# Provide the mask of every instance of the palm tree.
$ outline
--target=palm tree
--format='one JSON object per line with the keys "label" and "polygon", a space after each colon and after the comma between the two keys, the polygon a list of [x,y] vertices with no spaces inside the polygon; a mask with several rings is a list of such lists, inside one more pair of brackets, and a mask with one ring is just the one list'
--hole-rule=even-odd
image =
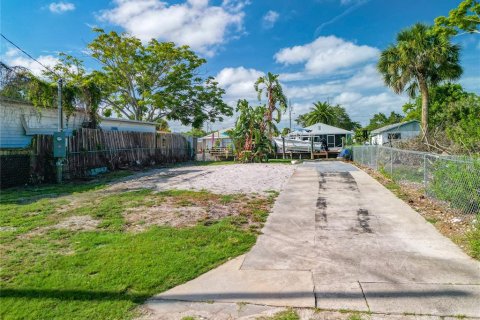
{"label": "palm tree", "polygon": [[422,117],[421,121],[422,125],[424,139],[427,139],[428,125],[429,87],[434,86],[445,80],[456,80],[462,75],[462,69],[459,63],[459,57],[460,47],[451,43],[448,37],[439,35],[433,31],[431,27],[417,22],[413,27],[401,31],[397,36],[397,43],[390,46],[382,52],[377,67],[379,71],[383,76],[384,81],[387,86],[391,87],[396,94],[400,94],[405,91],[413,98],[420,92],[422,99]]}
{"label": "palm tree", "polygon": [[[283,92],[280,82],[278,80],[278,75],[273,74],[268,72],[266,76],[259,77],[255,83],[254,87],[258,94],[258,100],[261,100],[264,91],[267,99],[267,106],[265,114],[265,120],[262,125],[263,126],[263,130],[267,129],[270,139],[274,133],[278,133],[273,130],[270,130],[276,126],[272,126],[274,120],[278,123],[281,119],[281,115],[287,108],[287,99]],[[265,127],[269,126],[270,128]]]}
{"label": "palm tree", "polygon": [[332,106],[327,102],[319,102],[314,102],[314,107],[310,111],[310,112],[305,115],[305,121],[306,127],[320,122],[323,123],[333,125],[335,118],[335,114]]}

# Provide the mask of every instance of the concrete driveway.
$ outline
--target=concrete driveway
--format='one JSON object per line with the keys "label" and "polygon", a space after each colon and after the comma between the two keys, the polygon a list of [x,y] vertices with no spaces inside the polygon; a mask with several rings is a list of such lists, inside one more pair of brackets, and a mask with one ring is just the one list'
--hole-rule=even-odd
{"label": "concrete driveway", "polygon": [[[448,239],[439,234],[434,227],[401,200],[364,172],[351,165],[340,162],[307,162],[299,166],[278,198],[260,237],[251,251],[196,279],[159,295],[148,302],[147,307],[158,315],[194,308],[190,304],[180,306],[173,301],[214,301],[218,303],[250,303],[258,305],[304,307],[313,307],[338,310],[345,309],[387,314],[414,314],[419,315],[480,317],[480,263],[470,258]],[[242,317],[240,312],[232,317]]]}

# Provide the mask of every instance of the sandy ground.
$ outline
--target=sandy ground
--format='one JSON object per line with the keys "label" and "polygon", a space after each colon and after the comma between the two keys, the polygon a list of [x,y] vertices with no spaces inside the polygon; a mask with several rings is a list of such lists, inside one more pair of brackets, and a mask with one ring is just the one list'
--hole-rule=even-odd
{"label": "sandy ground", "polygon": [[115,192],[145,188],[150,188],[158,191],[175,189],[180,190],[207,190],[217,194],[252,193],[265,193],[268,191],[281,191],[288,180],[295,170],[295,165],[275,164],[231,164],[233,165],[203,166],[184,166],[172,168],[157,169],[131,177],[124,181],[112,185],[106,190]]}

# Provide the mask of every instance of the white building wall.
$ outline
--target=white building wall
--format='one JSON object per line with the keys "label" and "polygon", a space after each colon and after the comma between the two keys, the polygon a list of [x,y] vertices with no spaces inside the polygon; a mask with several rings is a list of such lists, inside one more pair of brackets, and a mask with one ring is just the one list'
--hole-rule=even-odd
{"label": "white building wall", "polygon": [[[0,102],[0,148],[25,148],[31,143],[32,135],[28,135],[22,123],[22,117],[25,121],[26,127],[30,129],[36,129],[34,133],[49,134],[53,134],[58,128],[58,120],[57,109],[49,108],[37,108],[32,105],[24,103],[6,101],[2,99]],[[99,127],[104,130],[108,131],[112,130],[156,133],[155,124],[124,121],[117,119],[103,119],[100,123]],[[63,119],[64,130],[70,131],[76,129],[81,128],[83,123],[87,120],[87,115],[83,112],[75,112],[68,117],[64,112],[64,121]]]}
{"label": "white building wall", "polygon": [[104,130],[109,131],[115,130],[122,131],[145,132],[154,133],[156,132],[156,128],[154,124],[123,121],[115,119],[104,119],[100,121],[99,127]]}
{"label": "white building wall", "polygon": [[[32,137],[27,135],[22,122],[22,116],[28,128],[38,128],[52,133],[56,131],[58,127],[57,113],[57,109],[36,108],[32,105],[21,103],[0,100],[0,148],[22,148],[26,147],[30,144]],[[68,117],[64,113],[64,128],[69,129],[75,129],[80,127],[86,118],[85,114],[77,112]]]}

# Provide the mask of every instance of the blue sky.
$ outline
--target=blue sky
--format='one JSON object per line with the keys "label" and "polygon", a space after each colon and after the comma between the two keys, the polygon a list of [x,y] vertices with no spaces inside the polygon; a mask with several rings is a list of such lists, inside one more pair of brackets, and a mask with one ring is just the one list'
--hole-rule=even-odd
{"label": "blue sky", "polygon": [[[346,108],[353,120],[365,123],[376,112],[401,111],[401,106],[409,99],[394,94],[384,86],[375,68],[379,52],[393,42],[398,31],[417,22],[432,23],[435,17],[446,14],[461,1],[442,0],[210,0],[167,1],[153,0],[99,0],[93,1],[1,0],[1,32],[45,64],[55,64],[57,52],[67,52],[83,59],[90,69],[97,67],[84,51],[87,43],[93,39],[92,27],[97,26],[109,30],[126,31],[144,40],[154,38],[190,45],[198,54],[207,58],[208,62],[203,69],[206,74],[215,76],[227,92],[224,100],[233,105],[238,98],[256,99],[252,84],[259,76],[268,71],[278,73],[286,92],[294,107],[294,117],[309,110],[313,102],[320,100],[340,104]],[[460,35],[453,40],[462,46],[462,63],[464,74],[460,82],[468,91],[480,93],[480,35]],[[40,67],[1,40],[1,60],[11,65],[24,65],[39,73]],[[224,123],[210,125],[211,129],[231,126],[233,119],[227,119]],[[286,115],[280,128],[289,121]],[[183,129],[172,122],[173,129]]]}

